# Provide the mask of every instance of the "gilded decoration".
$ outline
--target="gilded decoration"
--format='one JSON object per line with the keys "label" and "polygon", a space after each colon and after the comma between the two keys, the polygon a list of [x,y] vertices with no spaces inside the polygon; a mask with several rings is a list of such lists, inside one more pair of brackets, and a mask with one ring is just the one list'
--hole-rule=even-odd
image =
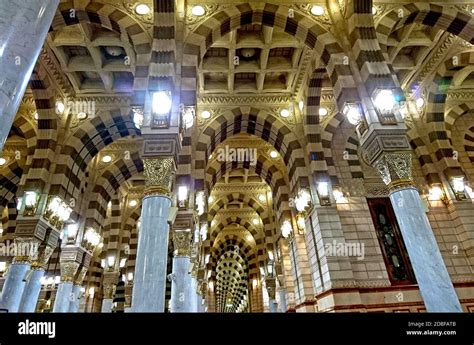
{"label": "gilded decoration", "polygon": [[390,191],[409,186],[413,186],[411,152],[396,152],[394,153],[385,153],[375,162],[374,166],[380,175],[385,184],[388,185]]}
{"label": "gilded decoration", "polygon": [[146,179],[145,183],[146,187],[145,192],[146,195],[167,195],[171,192],[173,179],[175,171],[174,160],[172,157],[162,157],[158,158],[144,159],[144,174]]}
{"label": "gilded decoration", "polygon": [[175,256],[190,256],[191,254],[191,231],[174,231],[173,234],[173,242],[175,251],[174,252]]}
{"label": "gilded decoration", "polygon": [[50,258],[53,253],[55,249],[54,247],[50,246],[46,246],[40,250],[38,256],[37,260],[32,263],[32,268],[35,269],[46,269]]}
{"label": "gilded decoration", "polygon": [[80,265],[79,263],[75,262],[64,262],[60,264],[61,278],[61,282],[73,282],[77,271]]}

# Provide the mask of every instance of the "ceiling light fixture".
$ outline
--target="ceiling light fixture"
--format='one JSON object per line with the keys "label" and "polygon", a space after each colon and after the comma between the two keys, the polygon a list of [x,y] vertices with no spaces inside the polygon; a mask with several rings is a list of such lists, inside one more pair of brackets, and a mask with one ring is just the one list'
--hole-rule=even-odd
{"label": "ceiling light fixture", "polygon": [[111,162],[112,158],[110,155],[106,155],[102,157],[102,162],[107,163]]}
{"label": "ceiling light fixture", "polygon": [[192,15],[197,16],[203,16],[206,12],[204,7],[200,5],[196,5],[194,6],[193,6],[191,11]]}
{"label": "ceiling light fixture", "polygon": [[281,117],[285,118],[289,117],[290,113],[290,111],[289,110],[285,108],[284,110],[283,108],[280,112]]}
{"label": "ceiling light fixture", "polygon": [[328,112],[327,108],[323,107],[320,107],[319,110],[319,115],[321,116],[325,116],[329,113]]}
{"label": "ceiling light fixture", "polygon": [[316,15],[314,16],[319,16],[323,15],[325,11],[323,7],[322,6],[314,5],[316,6],[312,6],[311,10],[311,14]]}
{"label": "ceiling light fixture", "polygon": [[129,206],[132,207],[133,207],[137,206],[138,202],[137,200],[133,199],[129,201]]}
{"label": "ceiling light fixture", "polygon": [[210,111],[204,110],[206,111],[202,111],[201,113],[201,117],[204,119],[208,119],[212,116],[211,115]]}
{"label": "ceiling light fixture", "polygon": [[254,225],[258,225],[259,223],[258,219],[254,218],[256,219],[253,219],[252,221]]}
{"label": "ceiling light fixture", "polygon": [[356,125],[360,122],[362,117],[361,114],[360,106],[357,104],[353,103],[349,103],[344,106],[343,112],[344,114],[348,120],[352,125]]}
{"label": "ceiling light fixture", "polygon": [[258,199],[262,202],[264,202],[266,198],[265,197],[263,194],[260,194],[258,197]]}
{"label": "ceiling light fixture", "polygon": [[154,92],[152,95],[152,109],[153,113],[161,115],[165,115],[169,113],[171,109],[172,105],[172,101],[171,94],[169,91],[157,91],[159,92]]}
{"label": "ceiling light fixture", "polygon": [[425,103],[424,99],[421,97],[417,99],[416,100],[415,102],[418,109],[424,108],[423,107]]}
{"label": "ceiling light fixture", "polygon": [[138,4],[135,8],[135,12],[139,15],[145,15],[149,13],[150,13],[151,10],[149,6],[145,4]]}
{"label": "ceiling light fixture", "polygon": [[270,157],[274,159],[278,157],[278,152],[274,150],[270,152]]}
{"label": "ceiling light fixture", "polygon": [[63,114],[65,110],[65,106],[63,102],[59,101],[57,102],[56,103],[56,112],[59,114]]}
{"label": "ceiling light fixture", "polygon": [[2,166],[6,164],[6,159],[2,157],[0,157],[0,166]]}

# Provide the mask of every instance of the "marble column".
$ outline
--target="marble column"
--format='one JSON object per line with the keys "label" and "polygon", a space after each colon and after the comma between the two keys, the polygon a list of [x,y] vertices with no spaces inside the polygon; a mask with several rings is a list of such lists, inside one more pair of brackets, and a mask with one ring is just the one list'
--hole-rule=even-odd
{"label": "marble column", "polygon": [[28,280],[27,280],[20,304],[19,312],[34,312],[36,308],[37,303],[39,294],[41,290],[41,280],[45,273],[44,268],[40,267],[32,267],[30,271]]}
{"label": "marble column", "polygon": [[113,299],[109,298],[105,299],[103,299],[102,304],[101,312],[104,313],[111,313],[112,311],[113,303]]}
{"label": "marble column", "polygon": [[70,296],[71,297],[68,311],[71,312],[76,313],[78,312],[80,308],[80,304],[82,296],[82,292],[81,292],[83,281],[86,275],[88,270],[88,266],[81,266],[80,269],[79,273],[76,277],[73,284],[72,292]]}
{"label": "marble column", "polygon": [[61,281],[58,287],[54,304],[53,311],[54,313],[61,312],[69,312],[70,303],[73,299],[73,286],[74,278],[79,267],[79,263],[75,262],[64,262],[60,264],[61,272]]}
{"label": "marble column", "polygon": [[279,291],[279,297],[280,301],[279,305],[280,309],[280,312],[284,312],[283,313],[287,312],[288,306],[287,308],[286,297],[286,289],[280,288]]}
{"label": "marble column", "polygon": [[171,206],[171,200],[169,195],[175,169],[173,158],[169,157],[164,158],[144,159],[144,173],[146,180],[145,196],[142,203],[141,220],[141,226],[139,232],[132,301],[131,312],[164,312],[165,308],[166,278],[169,232],[168,218]]}
{"label": "marble column", "polygon": [[413,185],[411,173],[411,152],[392,152],[385,153],[376,161],[374,165],[381,175],[384,181],[389,186],[390,197],[401,232],[415,275],[421,294],[428,312],[462,312],[461,306],[429,222],[424,210],[420,196],[418,192]]}
{"label": "marble column", "polygon": [[15,257],[15,261],[9,267],[3,288],[1,298],[0,305],[0,309],[6,309],[10,313],[14,312],[18,312],[24,289],[25,289],[26,283],[25,279],[27,274],[30,269],[31,265],[29,261],[16,258]]}
{"label": "marble column", "polygon": [[171,298],[171,303],[170,310],[172,313],[183,312],[191,312],[195,311],[196,302],[191,275],[189,271],[190,265],[191,240],[192,238],[191,231],[187,230],[181,231],[173,231],[174,256],[172,264],[172,275]]}
{"label": "marble column", "polygon": [[73,287],[72,292],[72,296],[71,294],[72,299],[70,302],[68,311],[72,313],[77,313],[79,310],[80,303],[81,291],[82,286],[74,284]]}
{"label": "marble column", "polygon": [[274,299],[269,299],[269,312],[272,313],[277,313],[278,311],[278,305],[276,300]]}
{"label": "marble column", "polygon": [[0,69],[0,152],[2,150],[18,109],[23,95],[49,29],[60,0],[38,0],[32,1],[18,0],[0,1],[0,56],[1,60]]}
{"label": "marble column", "polygon": [[195,274],[194,276],[192,272],[191,277],[191,294],[190,292],[192,303],[190,312],[197,312],[198,310],[198,301],[199,295],[197,290],[198,286],[198,284]]}
{"label": "marble column", "polygon": [[41,280],[45,274],[45,270],[51,256],[55,248],[51,246],[45,246],[39,250],[39,254],[37,260],[32,263],[31,267],[22,297],[19,308],[19,312],[35,312],[36,306],[41,289]]}

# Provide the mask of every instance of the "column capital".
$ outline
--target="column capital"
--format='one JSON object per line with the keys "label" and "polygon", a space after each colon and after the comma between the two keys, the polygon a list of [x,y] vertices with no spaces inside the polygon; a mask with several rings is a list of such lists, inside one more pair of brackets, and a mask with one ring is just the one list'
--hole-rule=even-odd
{"label": "column capital", "polygon": [[47,245],[42,248],[40,248],[39,253],[37,259],[32,264],[32,268],[35,269],[46,269],[50,258],[55,249],[55,247]]}
{"label": "column capital", "polygon": [[103,290],[104,298],[107,299],[112,299],[114,294],[118,278],[119,273],[117,272],[106,272],[108,273],[104,273],[103,284]]}
{"label": "column capital", "polygon": [[276,285],[276,279],[267,277],[266,279],[265,277],[266,288],[270,299],[275,299]]}
{"label": "column capital", "polygon": [[174,255],[177,256],[188,256],[188,258],[191,254],[191,244],[192,234],[190,230],[174,230],[173,233]]}
{"label": "column capital", "polygon": [[68,262],[61,262],[60,265],[61,278],[61,282],[71,282],[73,283],[78,269],[79,269],[80,264],[76,262],[70,261],[66,261]]}
{"label": "column capital", "polygon": [[74,285],[82,285],[84,279],[86,274],[87,274],[88,268],[89,267],[83,266],[78,270],[78,271],[74,280]]}
{"label": "column capital", "polygon": [[144,158],[144,174],[146,179],[145,182],[145,195],[164,195],[168,196],[171,193],[174,176],[176,170],[174,158],[170,156],[162,156],[164,157],[148,158]]}
{"label": "column capital", "polygon": [[383,153],[379,159],[374,162],[374,166],[391,192],[400,189],[413,186],[412,167],[412,156],[410,151],[402,151],[400,152],[391,152]]}
{"label": "column capital", "polygon": [[39,245],[40,247],[41,241],[34,237],[25,237],[21,236],[14,238],[14,245],[15,250],[14,263],[25,263],[30,264],[38,259]]}

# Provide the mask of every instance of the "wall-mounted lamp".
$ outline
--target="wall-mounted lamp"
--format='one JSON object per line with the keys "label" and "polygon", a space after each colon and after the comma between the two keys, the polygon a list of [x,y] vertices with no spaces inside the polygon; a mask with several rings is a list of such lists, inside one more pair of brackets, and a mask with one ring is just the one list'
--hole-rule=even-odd
{"label": "wall-mounted lamp", "polygon": [[101,241],[101,237],[97,231],[93,228],[89,227],[86,231],[84,235],[83,242],[83,247],[84,247],[89,250],[92,251],[98,246]]}
{"label": "wall-mounted lamp", "polygon": [[338,187],[334,187],[333,190],[333,195],[336,202],[336,203],[343,202],[345,198],[344,195],[344,194],[340,188]]}
{"label": "wall-mounted lamp", "polygon": [[296,217],[296,222],[298,230],[300,234],[303,234],[305,230],[305,217],[301,214],[297,214]]}
{"label": "wall-mounted lamp", "polygon": [[327,206],[331,204],[329,193],[329,183],[324,181],[322,181],[317,184],[317,191],[319,198],[321,207],[322,206]]}
{"label": "wall-mounted lamp", "polygon": [[305,212],[307,207],[311,207],[311,196],[310,192],[306,189],[303,188],[298,191],[297,197],[296,195],[295,200],[295,207],[298,212]]}
{"label": "wall-mounted lamp", "polygon": [[76,223],[69,223],[71,224],[67,224],[65,231],[67,238],[67,244],[73,244],[75,241],[78,230],[78,224]]}
{"label": "wall-mounted lamp", "polygon": [[463,176],[460,176],[456,177],[452,177],[450,182],[454,193],[457,200],[463,200],[467,198],[466,191],[466,187]]}
{"label": "wall-mounted lamp", "polygon": [[[44,214],[44,218],[48,220],[53,226],[60,230],[65,222],[68,220],[72,212],[72,210],[60,197],[56,196],[50,199],[48,206]],[[26,204],[25,207],[26,210]]]}
{"label": "wall-mounted lamp", "polygon": [[169,124],[169,119],[172,106],[172,96],[170,91],[158,91],[152,93],[152,102],[153,124],[154,127],[163,128],[168,128]]}
{"label": "wall-mounted lamp", "polygon": [[23,198],[22,203],[24,203],[24,210],[23,214],[26,216],[34,216],[36,212],[39,199],[39,195],[37,192],[33,191],[26,191],[24,194]]}
{"label": "wall-mounted lamp", "polygon": [[111,255],[107,257],[107,263],[109,270],[113,270],[115,265],[115,256],[113,255]]}
{"label": "wall-mounted lamp", "polygon": [[346,103],[344,106],[343,110],[343,114],[352,125],[358,125],[362,119],[362,112],[361,105],[358,103]]}
{"label": "wall-mounted lamp", "polygon": [[443,189],[442,184],[433,184],[430,189],[429,191],[428,200],[433,201],[442,201],[446,204],[448,200],[447,199],[446,194],[445,194]]}
{"label": "wall-mounted lamp", "polygon": [[181,113],[181,118],[182,126],[185,130],[189,129],[193,126],[194,122],[195,114],[195,108],[193,107],[183,107]]}
{"label": "wall-mounted lamp", "polygon": [[126,264],[126,260],[128,259],[124,258],[121,258],[119,265],[120,268],[124,268]]}
{"label": "wall-mounted lamp", "polygon": [[198,215],[201,216],[205,211],[205,196],[204,191],[198,191],[196,194],[196,204]]}
{"label": "wall-mounted lamp", "polygon": [[281,233],[284,238],[288,238],[291,237],[293,230],[290,220],[286,219],[288,220],[284,220],[281,226]]}
{"label": "wall-mounted lamp", "polygon": [[178,205],[180,208],[184,208],[187,207],[188,191],[188,187],[183,185],[178,187]]}
{"label": "wall-mounted lamp", "polygon": [[256,289],[258,286],[258,281],[257,279],[253,279],[252,284],[253,289]]}
{"label": "wall-mounted lamp", "polygon": [[7,267],[7,263],[3,261],[1,261],[0,264],[0,277],[4,277],[3,276],[6,271]]}

